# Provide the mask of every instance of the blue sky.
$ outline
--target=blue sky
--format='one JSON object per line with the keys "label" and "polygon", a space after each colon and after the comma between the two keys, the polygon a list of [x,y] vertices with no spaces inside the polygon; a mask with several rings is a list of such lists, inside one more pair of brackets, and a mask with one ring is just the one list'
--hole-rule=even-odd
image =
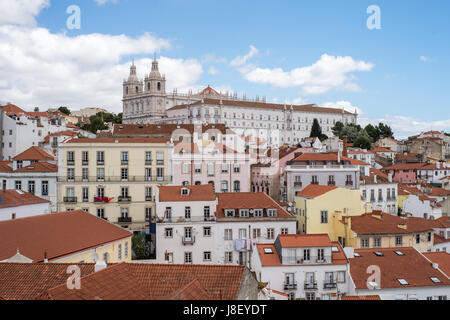
{"label": "blue sky", "polygon": [[[416,125],[418,131],[432,128],[450,131],[450,79],[447,74],[450,69],[450,2],[445,0],[419,1],[373,1],[357,0],[335,1],[247,1],[115,0],[100,4],[96,1],[36,0],[44,3],[44,7],[32,13],[36,22],[19,28],[35,28],[47,30],[49,39],[55,35],[61,35],[70,40],[94,34],[117,36],[122,35],[134,40],[147,33],[164,43],[149,49],[133,44],[131,49],[119,53],[110,61],[106,58],[112,69],[122,72],[118,79],[126,78],[128,62],[135,57],[139,70],[142,74],[149,71],[149,59],[155,49],[162,58],[161,69],[166,65],[169,88],[171,75],[175,80],[171,84],[185,89],[190,87],[197,88],[208,85],[247,93],[250,97],[258,95],[278,102],[311,103],[362,110],[361,123],[381,121],[389,122],[403,136],[411,133]],[[111,90],[111,94],[103,93],[91,102],[88,98],[81,99],[85,103],[100,104],[120,112],[121,82],[106,89],[102,83],[97,90],[93,84],[83,90],[88,94]],[[73,98],[68,91],[58,100],[48,94],[37,96],[36,103],[45,104],[48,97],[48,104],[69,103],[75,107],[80,96],[74,83]],[[34,97],[28,91],[7,95],[20,90],[8,86],[3,90],[0,82],[0,100],[17,99],[27,105],[34,103],[26,98]],[[77,4],[81,10],[81,30],[67,30],[67,6]],[[370,5],[378,5],[381,11],[381,30],[369,30],[365,24],[370,15],[365,12]],[[251,52],[251,45],[253,52],[239,64],[235,59]],[[107,99],[102,103],[103,94],[119,100],[118,104]],[[111,46],[106,48],[113,54],[117,47]],[[311,67],[318,63],[322,66],[319,71]],[[339,62],[339,57],[347,57],[346,62]],[[0,45],[6,41],[0,35]],[[321,59],[326,54],[330,59]]]}

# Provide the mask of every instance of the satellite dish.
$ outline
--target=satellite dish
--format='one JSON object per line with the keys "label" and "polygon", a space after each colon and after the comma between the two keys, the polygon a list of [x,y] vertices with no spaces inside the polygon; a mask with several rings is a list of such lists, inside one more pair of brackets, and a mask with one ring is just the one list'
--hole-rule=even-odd
{"label": "satellite dish", "polygon": [[254,210],[252,209],[250,209],[250,213],[254,213]]}
{"label": "satellite dish", "polygon": [[95,262],[97,262],[99,259],[99,257],[97,253],[93,253],[91,256],[91,259]]}
{"label": "satellite dish", "polygon": [[292,210],[291,206],[290,208],[289,206],[287,209],[288,212],[291,212]]}
{"label": "satellite dish", "polygon": [[291,203],[290,201],[288,204],[289,207],[292,207],[293,205],[292,201]]}

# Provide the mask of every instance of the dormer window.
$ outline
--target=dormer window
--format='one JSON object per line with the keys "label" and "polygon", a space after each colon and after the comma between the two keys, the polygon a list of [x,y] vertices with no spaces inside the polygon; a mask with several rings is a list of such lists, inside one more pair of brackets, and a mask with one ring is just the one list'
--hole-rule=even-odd
{"label": "dormer window", "polygon": [[267,209],[267,216],[270,217],[276,217],[277,215],[277,210],[275,209]]}
{"label": "dormer window", "polygon": [[23,161],[22,160],[18,160],[17,163],[17,169],[19,169],[23,167]]}
{"label": "dormer window", "polygon": [[261,209],[254,209],[254,217],[262,217],[263,215],[263,210]]}
{"label": "dormer window", "polygon": [[247,209],[240,209],[239,212],[240,217],[249,217],[249,210]]}
{"label": "dormer window", "polygon": [[184,195],[189,195],[189,189],[187,188],[182,188],[181,190],[181,194]]}
{"label": "dormer window", "polygon": [[234,215],[235,211],[232,209],[226,209],[225,212],[225,216],[228,217],[234,217]]}

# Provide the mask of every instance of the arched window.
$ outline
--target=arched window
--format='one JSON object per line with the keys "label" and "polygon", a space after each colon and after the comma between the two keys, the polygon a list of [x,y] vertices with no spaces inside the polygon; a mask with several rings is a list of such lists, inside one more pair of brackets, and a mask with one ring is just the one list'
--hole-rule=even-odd
{"label": "arched window", "polygon": [[157,84],[157,90],[160,91],[161,89],[161,84],[159,81]]}
{"label": "arched window", "polygon": [[136,95],[139,91],[139,90],[137,86],[136,86],[135,90],[136,88]]}
{"label": "arched window", "polygon": [[127,96],[129,93],[129,89],[130,88],[126,87],[126,92]]}
{"label": "arched window", "polygon": [[195,185],[201,185],[201,181],[197,181],[196,180]]}
{"label": "arched window", "polygon": [[147,85],[147,90],[150,91],[151,86],[149,82]]}

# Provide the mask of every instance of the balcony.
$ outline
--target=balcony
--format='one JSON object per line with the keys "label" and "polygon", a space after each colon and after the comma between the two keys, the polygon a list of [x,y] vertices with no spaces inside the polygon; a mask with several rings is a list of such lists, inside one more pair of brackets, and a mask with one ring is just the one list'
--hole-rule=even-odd
{"label": "balcony", "polygon": [[72,166],[75,165],[75,161],[73,160],[67,160],[67,164],[68,166]]}
{"label": "balcony", "polygon": [[324,289],[335,289],[337,287],[337,283],[333,281],[334,282],[325,282],[323,286]]}
{"label": "balcony", "polygon": [[345,185],[348,186],[353,186],[354,185],[353,181],[346,181]]}
{"label": "balcony", "polygon": [[297,290],[297,282],[284,282],[284,290]]}
{"label": "balcony", "polygon": [[83,202],[89,202],[89,198],[84,198],[83,196],[82,201]]}
{"label": "balcony", "polygon": [[128,160],[121,160],[121,165],[128,165]]}
{"label": "balcony", "polygon": [[310,185],[311,184],[313,185],[317,185],[320,183],[317,181],[311,181]]}
{"label": "balcony", "polygon": [[94,196],[94,203],[109,203],[109,201],[113,198],[109,199],[111,198],[101,196],[100,198],[100,196],[96,196],[95,198]]}
{"label": "balcony", "polygon": [[164,160],[157,160],[156,162],[156,166],[157,165],[159,166],[164,165]]}
{"label": "balcony", "polygon": [[119,196],[118,198],[118,202],[131,202],[132,198],[131,196]]}
{"label": "balcony", "polygon": [[336,184],[336,182],[334,181],[328,181],[328,186],[335,186]]}
{"label": "balcony", "polygon": [[89,165],[89,161],[87,160],[82,160],[82,164],[83,166],[88,165]]}
{"label": "balcony", "polygon": [[294,182],[294,188],[301,187],[302,187],[302,182]]}
{"label": "balcony", "polygon": [[[124,180],[122,176],[112,176],[107,175],[99,177],[93,176],[86,177],[78,176],[59,176],[57,179],[58,182],[116,182],[123,182]],[[129,182],[168,182],[166,183],[172,182],[172,176],[148,177],[143,175],[141,176],[131,176],[129,175],[126,181]]]}
{"label": "balcony", "polygon": [[64,197],[63,201],[65,202],[63,203],[76,203],[77,201],[77,197]]}
{"label": "balcony", "polygon": [[118,219],[118,223],[130,223],[132,222],[132,218],[130,217],[119,217]]}
{"label": "balcony", "polygon": [[152,164],[152,160],[150,159],[148,160],[147,158],[145,161],[145,165],[151,165]]}
{"label": "balcony", "polygon": [[104,160],[97,160],[97,165],[104,165]]}
{"label": "balcony", "polygon": [[150,196],[146,196],[145,199],[145,201],[149,202],[154,201],[154,197]]}
{"label": "balcony", "polygon": [[184,245],[193,245],[195,242],[195,236],[187,237],[183,236],[182,239],[183,246]]}
{"label": "balcony", "polygon": [[317,290],[317,281],[309,281],[304,283],[304,289],[307,290]]}

